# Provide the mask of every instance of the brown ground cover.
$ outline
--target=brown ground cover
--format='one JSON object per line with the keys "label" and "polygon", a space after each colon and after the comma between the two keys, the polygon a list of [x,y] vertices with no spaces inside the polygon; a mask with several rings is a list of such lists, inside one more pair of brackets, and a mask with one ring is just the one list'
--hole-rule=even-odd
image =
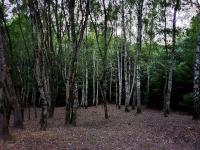
{"label": "brown ground cover", "polygon": [[138,115],[135,115],[135,110],[128,113],[124,112],[124,108],[118,110],[115,105],[109,105],[109,120],[104,120],[103,108],[102,106],[94,107],[90,107],[87,109],[82,108],[78,110],[77,126],[75,127],[64,125],[64,108],[56,108],[54,119],[49,119],[48,124],[49,125],[47,131],[39,131],[39,118],[35,119],[33,114],[31,120],[27,120],[27,116],[24,123],[25,129],[23,130],[15,129],[11,127],[10,131],[13,137],[12,140],[0,143],[0,150],[31,150],[72,149],[77,149],[88,150],[92,149],[107,150],[113,149],[120,150],[200,150],[200,121],[193,121],[189,115],[172,112],[169,117],[165,118],[161,112],[145,108],[142,114]]}

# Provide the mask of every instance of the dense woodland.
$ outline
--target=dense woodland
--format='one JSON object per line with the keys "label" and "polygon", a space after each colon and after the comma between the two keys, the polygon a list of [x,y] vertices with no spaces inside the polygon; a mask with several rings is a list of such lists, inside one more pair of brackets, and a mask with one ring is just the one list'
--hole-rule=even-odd
{"label": "dense woodland", "polygon": [[[57,106],[65,106],[63,119],[66,124],[76,125],[77,113],[80,107],[86,108],[85,111],[91,106],[97,106],[101,104],[104,109],[104,116],[106,120],[110,118],[108,105],[115,104],[116,108],[110,107],[113,109],[120,109],[133,115],[143,113],[143,106],[163,111],[163,117],[170,117],[170,111],[182,111],[191,113],[191,120],[200,120],[200,18],[199,14],[200,6],[198,0],[8,0],[0,0],[0,138],[4,139],[13,134],[9,132],[10,125],[19,128],[24,128],[25,111],[28,115],[28,120],[39,116],[40,120],[37,127],[43,130],[47,130],[49,125],[48,120],[54,116]],[[186,15],[192,8],[193,12],[181,19],[180,14],[186,12]],[[10,120],[13,116],[13,125],[10,124]],[[184,23],[189,24],[184,27]]]}

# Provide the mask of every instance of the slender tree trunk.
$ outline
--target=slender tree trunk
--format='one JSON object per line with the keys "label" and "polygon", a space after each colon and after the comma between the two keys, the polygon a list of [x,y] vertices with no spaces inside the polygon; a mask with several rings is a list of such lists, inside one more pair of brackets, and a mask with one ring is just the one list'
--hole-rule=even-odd
{"label": "slender tree trunk", "polygon": [[85,92],[86,90],[85,91],[86,85],[85,87],[86,75],[86,71],[85,73],[86,69],[86,68],[85,64],[86,66],[85,59],[86,61],[85,56],[85,52],[83,49],[82,54],[82,65],[83,63],[82,71],[83,75],[82,82],[82,92],[81,103],[81,107],[84,107],[85,105]]}
{"label": "slender tree trunk", "polygon": [[99,66],[98,65],[98,61],[96,64],[96,71],[97,79],[96,92],[96,103],[95,101],[96,105],[97,106],[98,106],[99,100],[99,78],[98,80],[99,76],[98,71]]}
{"label": "slender tree trunk", "polygon": [[34,86],[32,89],[32,100],[34,109],[34,113],[36,119],[37,118],[37,114],[36,101],[36,92]]}
{"label": "slender tree trunk", "polygon": [[157,10],[156,9],[158,4],[157,3],[153,1],[152,4],[153,5],[151,9],[151,18],[149,26],[150,26],[149,29],[149,31],[145,32],[148,34],[149,38],[148,53],[147,71],[147,89],[146,104],[148,105],[150,100],[149,99],[150,89],[151,73],[151,53],[153,49],[152,49],[155,35],[154,34],[154,26],[155,18],[157,14]]}
{"label": "slender tree trunk", "polygon": [[7,119],[7,116],[8,112],[6,112],[5,108],[2,107],[0,110],[1,111],[0,114],[0,140],[2,140],[3,139],[4,140],[6,139],[10,136],[9,129],[8,125],[9,126]]}
{"label": "slender tree trunk", "polygon": [[132,109],[134,110],[136,105],[137,93],[136,88],[134,88],[133,96],[132,101]]}
{"label": "slender tree trunk", "polygon": [[[48,110],[48,104],[47,97],[45,95],[44,79],[45,77],[45,67],[44,62],[45,64],[44,57],[43,55],[42,57],[42,63],[37,57],[36,60],[36,76],[39,89],[40,93],[41,110],[41,115],[40,122],[41,128],[39,129],[44,130],[46,130],[47,126]],[[41,67],[43,68],[40,68]]]}
{"label": "slender tree trunk", "polygon": [[54,56],[55,54],[54,50],[53,33],[52,29],[53,24],[51,14],[51,1],[47,1],[47,29],[48,33],[47,37],[48,49],[47,56],[48,54],[48,63],[52,65],[50,66],[46,65],[47,70],[46,73],[46,85],[47,89],[46,92],[47,98],[49,102],[49,118],[52,118],[54,115],[55,106],[57,94],[57,82],[58,78],[57,71],[57,66],[56,59],[54,59],[50,54],[51,52]]}
{"label": "slender tree trunk", "polygon": [[83,108],[85,105],[85,80],[84,78],[82,85],[82,92],[81,105]]}
{"label": "slender tree trunk", "polygon": [[[137,65],[135,61],[134,66],[134,70],[133,75],[132,86],[130,87],[129,100],[130,101],[131,100],[131,96],[133,95],[132,108],[133,109],[135,109],[136,93],[136,89],[138,88],[135,87],[136,83],[136,71],[137,71],[136,67]],[[137,58],[137,55],[136,56]]]}
{"label": "slender tree trunk", "polygon": [[106,60],[108,60],[107,56],[108,52],[108,40],[107,42],[108,38],[107,34],[108,28],[108,16],[106,8],[105,0],[103,0],[103,4],[104,18],[104,23],[103,38],[103,48],[104,50],[102,60],[102,64],[104,68],[103,67],[103,72],[102,79],[103,79],[102,83],[103,91],[102,89],[103,93],[104,109],[105,115],[105,119],[108,119],[109,118],[108,114],[107,103],[107,85],[106,74],[107,70],[106,66],[108,61]]}
{"label": "slender tree trunk", "polygon": [[74,90],[75,94],[74,93],[75,97],[75,98],[73,106],[73,111],[72,115],[73,115],[75,116],[71,118],[73,118],[72,123],[75,127],[76,125],[76,124],[77,110],[79,105],[78,98],[78,86],[76,82],[75,84],[75,92]]}
{"label": "slender tree trunk", "polygon": [[107,69],[108,59],[107,54],[108,56],[108,51],[110,40],[113,34],[112,30],[110,36],[107,35],[109,35],[108,28],[108,24],[110,20],[111,22],[112,25],[112,21],[110,19],[109,21],[109,15],[110,9],[107,8],[107,5],[109,2],[109,6],[112,6],[112,4],[110,1],[107,3],[106,0],[103,0],[102,3],[103,11],[103,21],[102,42],[102,49],[99,43],[99,36],[97,24],[96,15],[94,15],[95,17],[95,23],[91,16],[91,20],[94,27],[96,39],[102,62],[102,75],[100,88],[102,92],[103,101],[104,103],[104,107],[105,119],[108,119],[107,99],[107,77],[106,79]]}
{"label": "slender tree trunk", "polygon": [[73,108],[74,98],[75,80],[76,75],[75,74],[77,67],[76,69],[77,59],[78,47],[77,47],[75,23],[75,0],[72,0],[68,1],[68,7],[70,27],[71,39],[72,37],[70,45],[71,47],[71,58],[69,66],[67,79],[66,88],[66,114],[65,123],[68,124],[68,123],[71,124],[74,116],[76,118],[73,114]]}
{"label": "slender tree trunk", "polygon": [[168,65],[168,78],[166,91],[166,95],[164,107],[164,116],[167,117],[170,111],[170,103],[171,97],[172,85],[173,69],[174,57],[174,53],[176,49],[176,19],[177,11],[179,7],[179,0],[176,0],[176,3],[174,8],[173,21],[173,28],[172,37],[173,35],[172,40],[172,50],[170,54]]}
{"label": "slender tree trunk", "polygon": [[[28,1],[30,12],[30,14],[32,26],[32,46],[35,53],[35,76],[40,95],[41,109],[40,128],[42,130],[46,130],[47,126],[48,108],[48,104],[47,95],[44,94],[47,94],[47,83],[48,79],[46,79],[46,75],[45,73],[46,69],[44,51],[41,50],[38,45],[39,44],[38,37],[38,29],[39,19],[37,15],[38,15],[35,7],[38,7],[35,5],[37,5],[36,1],[32,1],[30,0]],[[45,40],[43,39],[44,37],[42,33],[42,36],[42,40]],[[43,48],[43,43],[42,46]]]}
{"label": "slender tree trunk", "polygon": [[[150,65],[151,61],[150,63],[150,58],[148,58],[147,71],[147,93],[146,102],[148,103],[149,102],[149,98],[150,86]],[[150,57],[151,47],[151,43],[150,41],[150,45],[148,57]]]}
{"label": "slender tree trunk", "polygon": [[99,81],[97,79],[97,86],[96,91],[97,89],[96,96],[96,106],[98,106],[99,100]]}
{"label": "slender tree trunk", "polygon": [[85,80],[86,84],[85,91],[85,108],[89,107],[88,106],[88,66],[86,61],[86,65],[85,76]]}
{"label": "slender tree trunk", "polygon": [[40,95],[41,107],[42,111],[40,121],[41,128],[39,129],[43,130],[46,130],[47,126],[48,111],[48,105],[44,95],[44,93],[42,89],[40,89]]}
{"label": "slender tree trunk", "polygon": [[71,37],[70,44],[71,53],[69,66],[68,71],[66,87],[66,112],[65,123],[68,124],[72,124],[73,121],[76,117],[73,110],[73,106],[75,98],[75,87],[76,75],[77,67],[78,51],[81,45],[83,38],[84,33],[87,26],[87,22],[89,13],[89,0],[85,1],[86,3],[84,8],[81,8],[85,10],[85,14],[82,14],[83,20],[84,20],[81,27],[79,31],[76,31],[76,21],[75,14],[76,10],[75,9],[76,1],[74,0],[69,0],[67,2],[69,17],[69,26],[70,32],[69,32]]}
{"label": "slender tree trunk", "polygon": [[169,56],[168,55],[167,38],[167,30],[166,32],[167,28],[167,20],[166,16],[167,18],[166,14],[167,6],[166,0],[164,0],[164,10],[165,8],[164,13],[164,25],[165,23],[164,28],[164,38],[165,46],[166,56],[165,60],[166,58],[165,63],[166,66],[165,71],[165,78],[164,91],[163,96],[164,94],[163,110],[164,111],[165,111],[166,105],[166,92],[167,88],[168,76],[168,66],[167,68],[168,62],[167,63],[168,59]]}
{"label": "slender tree trunk", "polygon": [[52,100],[53,97],[52,96],[50,84],[50,75],[49,77],[50,71],[48,70],[48,66],[46,60],[45,62],[45,58],[43,58],[43,67],[42,72],[43,76],[42,74],[43,80],[45,98],[47,105],[47,117],[53,117],[53,113],[55,112],[51,112],[51,116],[49,116],[50,114],[50,106],[52,106],[53,108],[54,109],[54,105],[52,105],[52,101],[53,101],[56,99]]}
{"label": "slender tree trunk", "polygon": [[[6,75],[2,78],[4,78],[4,88],[3,86],[1,87],[8,90],[5,91],[7,91],[5,95],[7,97],[7,101],[9,101],[9,103],[8,110],[6,110],[6,112],[10,112],[9,107],[11,107],[11,104],[14,111],[14,127],[21,128],[23,128],[23,123],[21,111],[21,106],[18,99],[13,82],[11,78],[11,69],[12,71],[12,72],[16,73],[15,76],[18,77],[18,71],[16,67],[14,66],[16,62],[15,63],[15,58],[13,55],[13,49],[9,31],[6,25],[6,21],[4,13],[4,1],[2,1],[2,6],[0,9],[0,27],[1,41],[0,41],[2,52],[2,59],[4,59],[4,65],[6,65],[5,58],[6,60],[4,52],[6,48],[5,48],[7,45],[11,56],[9,56],[7,55],[8,62],[7,60],[8,67],[5,73]],[[7,113],[7,115],[10,119],[10,113]],[[9,120],[8,117],[7,120]]]}
{"label": "slender tree trunk", "polygon": [[118,105],[119,110],[121,107],[121,103],[122,89],[122,77],[121,72],[122,68],[121,70],[120,56],[120,53],[118,52],[117,56],[118,54],[117,58],[118,56],[118,75],[119,89],[118,93],[119,91]]}
{"label": "slender tree trunk", "polygon": [[116,89],[115,93],[116,91],[116,97],[115,95],[116,101],[116,106],[118,106],[118,83],[116,78]]}
{"label": "slender tree trunk", "polygon": [[[131,84],[131,61],[129,56],[128,59],[128,84],[129,94],[130,96]],[[130,99],[129,102],[130,104]]]}
{"label": "slender tree trunk", "polygon": [[27,102],[28,112],[28,120],[31,120],[31,114],[30,105],[29,94],[29,90],[28,88],[26,98]]}
{"label": "slender tree trunk", "polygon": [[96,54],[94,49],[93,51],[93,105],[95,105],[96,99],[96,55],[95,57]]}
{"label": "slender tree trunk", "polygon": [[66,103],[65,110],[66,108],[65,113],[65,124],[68,124],[70,120],[70,109],[69,96],[69,83],[68,81],[65,85],[65,92],[66,90],[65,97],[65,101]]}
{"label": "slender tree trunk", "polygon": [[107,90],[107,85],[105,77],[104,76],[103,87],[103,93],[104,105],[105,119],[108,119],[109,118],[108,113],[107,102],[106,97],[107,99],[107,93],[106,88]]}
{"label": "slender tree trunk", "polygon": [[56,100],[55,102],[56,98],[56,95],[55,97],[53,96],[52,95],[51,101],[51,105],[49,107],[49,118],[52,118],[54,115],[55,108]]}
{"label": "slender tree trunk", "polygon": [[113,71],[112,62],[110,66],[111,66],[111,70],[110,68],[111,71],[110,76],[110,80],[109,93],[109,100],[111,103],[112,99],[111,101],[112,95],[112,81]]}
{"label": "slender tree trunk", "polygon": [[137,93],[136,96],[137,94],[136,100],[137,98],[137,113],[141,113],[141,89],[140,85],[141,87],[140,82],[140,65],[137,66],[137,71],[136,84],[137,90],[136,88]]}
{"label": "slender tree trunk", "polygon": [[[197,41],[197,46],[195,52],[195,56],[194,71],[193,87],[193,101],[194,105],[193,118],[195,120],[200,120],[200,29],[199,31]],[[200,15],[199,17],[199,23],[200,21]]]}
{"label": "slender tree trunk", "polygon": [[24,106],[25,108],[24,103],[25,95],[25,91],[24,86],[21,90],[21,92],[20,96],[21,94],[20,98],[21,110],[22,119],[24,122]]}
{"label": "slender tree trunk", "polygon": [[1,67],[0,72],[0,140],[2,139],[6,139],[9,135],[9,127],[8,129],[9,124],[7,116],[9,115],[8,110],[9,109],[8,102],[7,103],[5,95],[4,90],[5,92],[4,88],[6,75],[6,68],[5,55],[5,51],[3,43],[4,43],[3,38],[3,26],[1,18],[0,19],[0,69]]}
{"label": "slender tree trunk", "polygon": [[21,105],[19,103],[16,93],[14,86],[12,82],[12,81],[9,70],[7,70],[6,82],[6,86],[8,90],[8,92],[7,92],[9,96],[10,101],[12,105],[12,107],[14,110],[13,115],[14,113],[14,127],[19,128],[23,128],[23,119],[21,111]]}
{"label": "slender tree trunk", "polygon": [[138,19],[137,40],[137,62],[136,73],[137,71],[136,75],[136,79],[137,95],[137,113],[141,113],[141,88],[140,73],[140,62],[141,64],[140,60],[141,54],[142,36],[142,20],[143,4],[144,1],[143,0],[139,0],[138,2],[137,15]]}
{"label": "slender tree trunk", "polygon": [[166,93],[167,91],[166,95],[164,109],[164,116],[167,117],[170,111],[170,103],[171,95],[172,83],[173,69],[173,64],[172,60],[170,60],[168,66],[168,75],[167,86]]}
{"label": "slender tree trunk", "polygon": [[125,112],[129,112],[129,107],[128,109],[130,101],[129,100],[129,90],[128,75],[128,65],[127,61],[128,59],[127,44],[126,36],[125,17],[125,12],[124,8],[125,10],[124,6],[125,8],[124,0],[122,0],[122,26],[123,34],[122,32],[123,36],[123,43],[122,45],[124,53],[124,71],[125,87]]}

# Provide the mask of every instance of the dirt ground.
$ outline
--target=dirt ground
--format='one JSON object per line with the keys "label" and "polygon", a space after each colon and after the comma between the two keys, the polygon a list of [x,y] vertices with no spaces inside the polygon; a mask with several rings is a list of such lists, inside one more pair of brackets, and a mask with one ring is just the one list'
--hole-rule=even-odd
{"label": "dirt ground", "polygon": [[189,115],[177,113],[171,113],[169,117],[164,118],[162,112],[149,109],[144,109],[142,114],[138,115],[135,115],[135,110],[128,113],[124,112],[124,108],[118,110],[115,105],[109,105],[109,120],[104,120],[103,106],[94,107],[90,107],[87,109],[82,108],[78,110],[77,127],[64,126],[64,108],[56,108],[54,119],[48,119],[48,127],[47,131],[39,131],[39,118],[35,119],[33,114],[31,120],[27,120],[27,115],[24,124],[26,129],[22,130],[11,128],[10,131],[12,133],[13,139],[9,141],[0,143],[0,150],[36,150],[67,149],[71,150],[75,149],[90,150],[108,150],[112,149],[119,150],[200,150],[200,121],[193,121]]}

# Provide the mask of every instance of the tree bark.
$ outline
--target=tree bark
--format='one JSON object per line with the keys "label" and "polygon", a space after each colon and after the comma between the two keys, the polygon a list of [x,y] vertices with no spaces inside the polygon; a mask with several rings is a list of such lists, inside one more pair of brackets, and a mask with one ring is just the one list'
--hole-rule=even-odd
{"label": "tree bark", "polygon": [[117,52],[118,62],[118,79],[119,85],[119,89],[118,93],[119,91],[118,104],[118,108],[120,109],[121,108],[121,104],[122,90],[122,70],[120,60],[120,52]]}
{"label": "tree bark", "polygon": [[82,92],[81,105],[83,108],[85,105],[85,77],[82,84]]}
{"label": "tree bark", "polygon": [[141,54],[142,38],[142,20],[143,4],[144,1],[143,0],[139,0],[137,6],[137,17],[138,21],[137,32],[137,59],[136,64],[137,62],[136,73],[137,71],[136,75],[136,79],[137,95],[137,113],[141,113],[141,88],[140,73],[140,62],[141,64],[140,60]]}
{"label": "tree bark", "polygon": [[176,3],[174,7],[173,20],[172,42],[172,51],[171,51],[168,63],[168,73],[167,77],[168,77],[166,81],[167,81],[166,86],[166,92],[165,96],[166,96],[164,103],[165,101],[164,108],[164,116],[167,117],[170,111],[170,103],[171,97],[172,85],[173,69],[174,57],[174,53],[176,49],[176,19],[177,11],[179,7],[180,4],[179,0],[176,0]]}
{"label": "tree bark", "polygon": [[110,79],[109,92],[109,100],[111,103],[112,99],[112,81],[113,71],[112,62],[110,65],[110,71],[111,69],[110,74]]}
{"label": "tree bark", "polygon": [[132,104],[132,109],[134,110],[136,105],[137,93],[136,88],[135,88],[133,93]]}
{"label": "tree bark", "polygon": [[116,91],[114,92],[116,92],[115,96],[116,100],[115,99],[116,103],[116,106],[118,106],[118,83],[116,78]]}
{"label": "tree bark", "polygon": [[125,7],[124,0],[122,0],[122,26],[123,34],[122,32],[123,37],[123,41],[122,45],[124,53],[124,71],[125,87],[125,112],[129,112],[129,107],[128,109],[130,101],[129,96],[129,92],[130,88],[129,90],[128,74],[128,65],[127,61],[128,59],[127,44],[126,34],[125,19]]}
{"label": "tree bark", "polygon": [[95,105],[96,99],[96,55],[95,57],[96,54],[94,49],[93,51],[93,105]]}
{"label": "tree bark", "polygon": [[[79,31],[76,31],[75,9],[76,0],[69,0],[67,2],[69,17],[69,24],[71,40],[70,41],[70,45],[71,53],[69,66],[68,71],[66,86],[66,112],[65,123],[68,124],[72,124],[73,120],[73,118],[77,118],[76,117],[73,111],[73,106],[75,98],[75,89],[76,71],[77,67],[78,51],[82,42],[83,38],[84,32],[87,26],[87,22],[89,13],[89,0],[86,1],[85,8],[81,8],[84,9],[85,9],[85,14],[82,14],[83,20],[82,25]],[[79,38],[78,36],[79,34]]]}
{"label": "tree bark", "polygon": [[85,87],[86,85],[85,90],[85,108],[89,107],[88,106],[88,66],[86,61],[86,65],[85,76],[85,80],[86,84]]}
{"label": "tree bark", "polygon": [[98,106],[99,100],[99,81],[97,79],[97,84],[96,87],[97,85],[96,91],[97,89],[96,96],[96,106]]}
{"label": "tree bark", "polygon": [[78,97],[78,86],[76,82],[75,84],[75,92],[74,90],[75,94],[74,92],[75,97],[73,107],[73,111],[72,115],[74,115],[72,118],[72,125],[76,126],[76,120],[77,114],[77,110],[79,106]]}
{"label": "tree bark", "polygon": [[[28,5],[29,3],[30,14],[32,26],[32,46],[35,56],[35,68],[34,66],[35,72],[35,76],[40,95],[41,109],[40,128],[42,130],[46,130],[47,126],[48,110],[48,106],[50,102],[48,104],[49,92],[49,81],[48,74],[46,69],[47,69],[44,53],[39,46],[38,34],[39,26],[41,29],[41,23],[39,19],[39,15],[37,9],[36,11],[37,5],[37,1],[33,1],[29,0]],[[41,33],[41,39],[43,40],[44,36],[43,33]],[[42,42],[41,41],[42,45],[41,47],[44,48],[44,43]],[[42,32],[42,28],[41,31]]]}
{"label": "tree bark", "polygon": [[[200,29],[199,31],[197,41],[197,46],[195,52],[195,56],[194,71],[193,87],[193,104],[194,102],[193,118],[195,120],[200,120]],[[198,18],[200,23],[200,16]]]}
{"label": "tree bark", "polygon": [[1,67],[0,72],[0,140],[5,139],[8,137],[9,137],[9,130],[8,125],[9,127],[8,117],[6,117],[10,115],[9,110],[9,104],[5,97],[5,92],[4,94],[5,89],[4,89],[6,74],[6,68],[5,55],[5,51],[3,43],[4,43],[3,38],[3,26],[1,18],[0,19],[0,69]]}

